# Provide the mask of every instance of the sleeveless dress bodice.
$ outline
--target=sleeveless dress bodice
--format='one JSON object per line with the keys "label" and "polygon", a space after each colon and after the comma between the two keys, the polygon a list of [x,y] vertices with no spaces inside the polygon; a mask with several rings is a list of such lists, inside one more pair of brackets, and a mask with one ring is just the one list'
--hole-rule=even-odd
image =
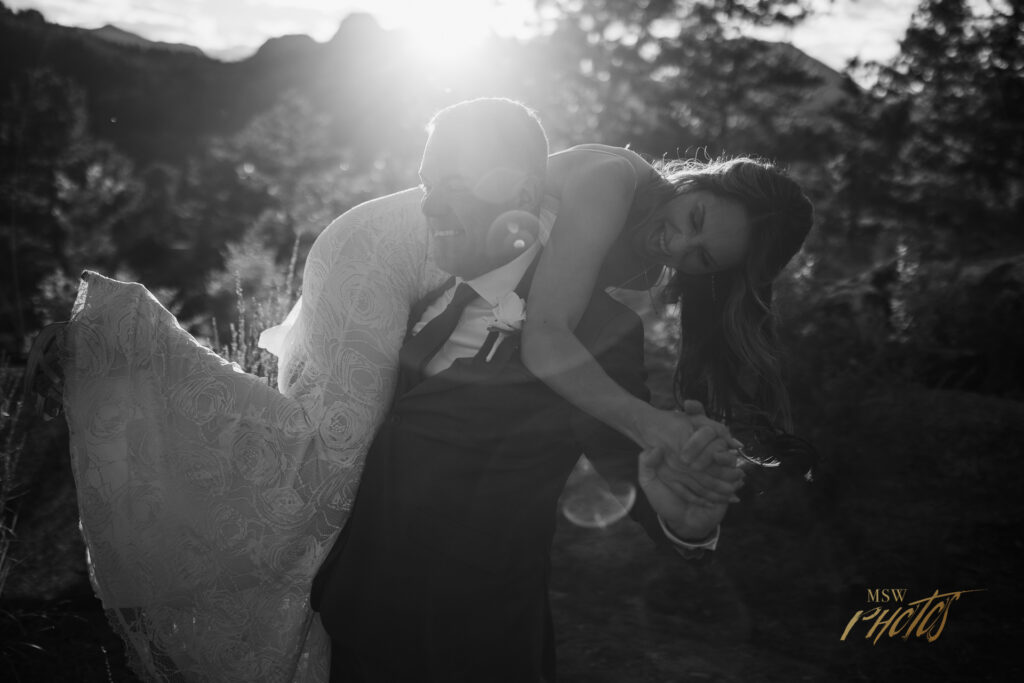
{"label": "sleeveless dress bodice", "polygon": [[[638,291],[649,290],[659,283],[664,269],[659,265],[653,265],[638,256],[632,244],[632,240],[639,224],[625,225],[603,261],[595,286],[600,289],[622,289]],[[545,245],[549,238],[556,219],[560,203],[557,197],[547,194],[542,201],[540,212],[540,239]]]}

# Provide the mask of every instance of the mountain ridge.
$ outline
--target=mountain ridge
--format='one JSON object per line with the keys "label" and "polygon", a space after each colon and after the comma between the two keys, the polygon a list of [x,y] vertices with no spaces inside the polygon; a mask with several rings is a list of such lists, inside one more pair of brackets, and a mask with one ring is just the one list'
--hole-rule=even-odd
{"label": "mountain ridge", "polygon": [[[537,77],[516,72],[514,66],[523,55],[523,47],[512,40],[494,45],[478,62],[495,65],[467,78],[444,83],[407,53],[401,32],[383,30],[372,15],[354,12],[343,20],[332,38],[324,43],[302,34],[270,38],[253,54],[237,62],[224,62],[190,45],[152,42],[112,25],[86,30],[48,22],[36,11],[12,12],[0,3],[0,53],[5,56],[0,75],[10,81],[40,69],[52,71],[84,91],[91,133],[113,142],[138,162],[181,160],[202,149],[210,138],[234,134],[260,113],[280,104],[287,93],[307,99],[317,110],[335,121],[330,128],[337,137],[324,143],[350,142],[367,150],[376,144],[384,151],[397,144],[396,135],[410,137],[409,118],[427,120],[434,111],[456,99],[498,94],[524,100],[535,106],[544,93],[536,90]],[[838,96],[845,77],[787,43],[777,43],[824,82],[810,97],[800,116],[811,116]],[[543,64],[543,55],[534,55],[534,63]]]}
{"label": "mountain ridge", "polygon": [[117,44],[138,47],[145,49],[155,49],[196,54],[207,56],[201,48],[190,44],[182,43],[174,43],[150,40],[139,35],[109,23],[99,28],[93,29],[79,29],[99,38]]}

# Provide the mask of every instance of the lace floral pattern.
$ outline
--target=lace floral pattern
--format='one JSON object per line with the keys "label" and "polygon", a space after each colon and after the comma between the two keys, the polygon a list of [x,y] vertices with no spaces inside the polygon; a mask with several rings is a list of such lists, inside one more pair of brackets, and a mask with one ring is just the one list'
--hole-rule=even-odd
{"label": "lace floral pattern", "polygon": [[199,345],[142,286],[85,273],[65,340],[65,409],[71,432],[71,455],[94,587],[114,627],[128,644],[134,670],[146,680],[230,681],[326,681],[329,641],[308,603],[311,579],[350,510],[367,449],[392,397],[409,307],[444,278],[427,260],[427,237],[419,209],[419,191],[411,190],[360,205],[331,224],[313,246],[305,269],[303,297],[288,321],[268,335],[280,360],[280,393]]}

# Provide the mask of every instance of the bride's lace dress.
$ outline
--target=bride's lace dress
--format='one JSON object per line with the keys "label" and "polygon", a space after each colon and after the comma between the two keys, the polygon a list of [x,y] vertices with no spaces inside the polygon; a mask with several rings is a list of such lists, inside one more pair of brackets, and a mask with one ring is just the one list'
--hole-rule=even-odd
{"label": "bride's lace dress", "polygon": [[280,357],[280,393],[199,345],[141,285],[117,282],[89,272],[84,277],[65,340],[65,402],[83,531],[90,555],[94,586],[114,627],[127,642],[135,670],[147,680],[230,681],[326,681],[328,640],[307,601],[312,577],[349,511],[369,444],[391,400],[409,307],[444,278],[429,262],[418,190],[409,190],[358,206],[324,230],[308,257],[302,300],[287,322],[266,335],[267,343]]}

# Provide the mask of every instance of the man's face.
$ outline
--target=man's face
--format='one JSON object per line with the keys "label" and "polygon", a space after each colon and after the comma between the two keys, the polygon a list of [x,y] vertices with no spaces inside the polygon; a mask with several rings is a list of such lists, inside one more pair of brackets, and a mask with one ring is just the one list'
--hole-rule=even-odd
{"label": "man's face", "polygon": [[507,211],[523,207],[526,175],[521,169],[511,168],[499,141],[463,139],[459,132],[436,130],[427,141],[419,173],[424,193],[421,206],[430,230],[433,257],[438,268],[468,280],[495,269],[514,258],[519,252],[501,247],[499,240],[488,239],[496,219]]}

